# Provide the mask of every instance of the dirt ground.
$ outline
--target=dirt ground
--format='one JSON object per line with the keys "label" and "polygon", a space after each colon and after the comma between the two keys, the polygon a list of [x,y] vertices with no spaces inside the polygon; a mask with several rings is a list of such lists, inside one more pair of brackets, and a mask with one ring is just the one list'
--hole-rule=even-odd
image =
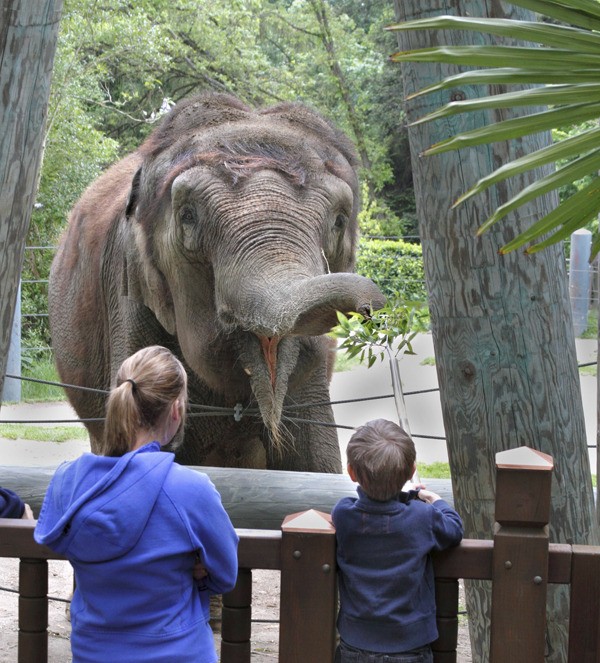
{"label": "dirt ground", "polygon": [[[253,575],[253,600],[251,658],[252,663],[272,663],[278,660],[279,575],[277,571],[254,570]],[[48,663],[70,663],[71,659],[69,638],[70,626],[66,613],[67,603],[72,586],[72,572],[68,563],[60,561],[49,561],[49,596],[56,600],[51,600],[49,604],[49,650]],[[0,663],[17,663],[18,624],[18,597],[16,593],[7,590],[16,590],[18,586],[18,560],[0,558]],[[462,618],[459,625],[459,636],[458,659],[459,663],[471,663],[470,647],[466,619]],[[221,642],[218,633],[215,637],[215,643],[218,651]]]}

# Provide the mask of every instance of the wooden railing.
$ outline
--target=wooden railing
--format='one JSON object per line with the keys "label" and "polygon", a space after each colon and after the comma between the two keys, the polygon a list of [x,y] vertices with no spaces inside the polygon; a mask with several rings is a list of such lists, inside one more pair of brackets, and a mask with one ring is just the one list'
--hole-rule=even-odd
{"label": "wooden railing", "polygon": [[[600,661],[600,548],[596,547],[548,543],[547,528],[550,499],[551,459],[537,452],[530,464],[521,449],[517,464],[511,451],[498,455],[495,540],[464,540],[460,546],[434,555],[439,638],[433,645],[435,663],[456,663],[458,624],[458,579],[492,580],[490,659],[493,663],[542,663],[544,655],[546,591],[548,582],[571,585],[568,663]],[[335,534],[325,513],[311,511],[287,517],[280,531],[239,529],[239,575],[236,589],[223,597],[221,663],[250,663],[251,641],[252,569],[278,570],[281,574],[279,654],[280,663],[327,663],[333,660],[335,644],[336,595]],[[47,661],[48,649],[48,559],[62,559],[47,548],[36,544],[33,539],[33,521],[0,520],[0,557],[20,558],[18,662],[26,663]]]}

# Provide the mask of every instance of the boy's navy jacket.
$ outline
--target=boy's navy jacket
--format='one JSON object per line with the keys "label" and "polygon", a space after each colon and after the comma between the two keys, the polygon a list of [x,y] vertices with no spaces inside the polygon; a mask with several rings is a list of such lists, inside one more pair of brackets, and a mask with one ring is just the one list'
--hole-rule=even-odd
{"label": "boy's navy jacket", "polygon": [[[209,594],[229,592],[235,584],[237,573],[237,535],[221,503],[220,496],[207,476],[175,463],[173,454],[160,451],[159,443],[154,442],[120,457],[104,457],[88,453],[58,468],[48,488],[34,534],[36,541],[67,557],[75,569],[76,587],[71,607],[73,663],[142,662],[214,663],[217,659],[209,620]],[[193,567],[198,557],[209,574],[203,582],[193,581]]]}
{"label": "boy's navy jacket", "polygon": [[0,518],[20,518],[23,516],[25,505],[19,496],[11,490],[0,487]]}
{"label": "boy's navy jacket", "polygon": [[463,535],[462,522],[458,514],[442,499],[430,504],[417,499],[409,499],[408,493],[401,493],[399,497],[384,502],[372,500],[358,487],[358,498],[345,497],[338,502],[332,512],[332,520],[336,529],[339,576],[340,605],[338,628],[341,638],[352,647],[375,652],[390,653],[406,652],[429,644],[437,638],[434,575],[430,552],[447,548],[459,544]]}

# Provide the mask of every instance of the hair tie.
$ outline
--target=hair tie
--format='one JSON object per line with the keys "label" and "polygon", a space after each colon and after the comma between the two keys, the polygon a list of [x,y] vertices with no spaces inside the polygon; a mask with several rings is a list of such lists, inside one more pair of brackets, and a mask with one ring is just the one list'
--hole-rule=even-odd
{"label": "hair tie", "polygon": [[134,379],[129,378],[123,381],[128,382],[130,382],[132,386],[132,392],[135,392],[137,389],[137,385]]}

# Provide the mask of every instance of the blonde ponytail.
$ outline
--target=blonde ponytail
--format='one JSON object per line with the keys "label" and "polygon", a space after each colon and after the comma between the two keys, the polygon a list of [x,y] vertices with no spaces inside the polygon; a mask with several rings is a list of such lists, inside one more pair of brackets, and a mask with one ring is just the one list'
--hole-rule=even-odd
{"label": "blonde ponytail", "polygon": [[187,375],[180,361],[167,349],[161,346],[150,346],[139,351],[124,361],[116,374],[116,386],[112,389],[108,398],[101,456],[120,456],[131,450],[135,444],[138,433],[143,430],[152,430],[167,415],[172,405],[178,398],[182,399],[181,412],[185,414],[187,399]]}

